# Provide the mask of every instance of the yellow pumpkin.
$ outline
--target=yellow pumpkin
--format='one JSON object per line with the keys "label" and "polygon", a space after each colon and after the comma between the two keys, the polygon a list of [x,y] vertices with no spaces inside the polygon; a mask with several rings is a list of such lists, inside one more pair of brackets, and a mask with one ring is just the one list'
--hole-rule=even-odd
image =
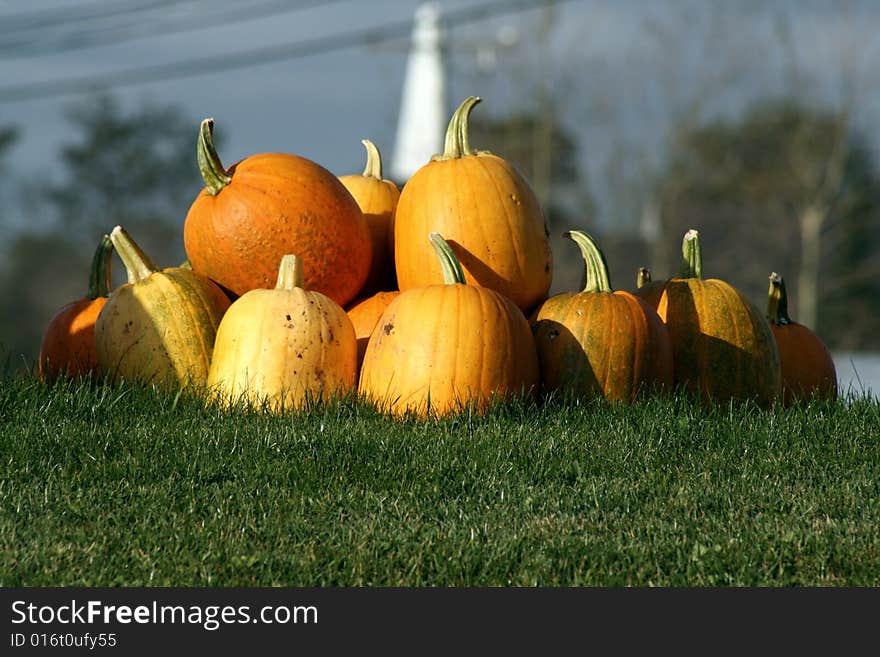
{"label": "yellow pumpkin", "polygon": [[603,397],[610,401],[634,402],[640,393],[672,388],[673,378],[672,350],[667,330],[654,308],[629,292],[612,290],[605,257],[598,245],[589,235],[580,231],[570,231],[565,234],[579,246],[585,262],[585,286],[581,292],[556,294],[541,305],[535,316],[534,333],[544,387],[548,390],[570,393],[586,399]]}
{"label": "yellow pumpkin", "polygon": [[361,140],[367,151],[367,160],[363,174],[357,174],[341,176],[340,180],[359,205],[369,228],[372,245],[372,257],[369,275],[360,292],[360,297],[366,297],[380,291],[388,291],[397,289],[393,250],[393,219],[400,192],[394,181],[382,178],[382,165],[381,156],[376,146],[369,140],[365,139]]}
{"label": "yellow pumpkin", "polygon": [[246,404],[276,412],[299,408],[356,389],[357,345],[353,326],[345,311],[330,298],[318,292],[303,289],[302,261],[293,254],[282,257],[275,289],[251,289],[231,304],[219,327],[208,379],[209,393],[222,405]]}
{"label": "yellow pumpkin", "polygon": [[537,354],[530,327],[521,311],[511,300],[489,288],[466,285],[463,271],[451,248],[438,233],[432,233],[430,239],[440,261],[445,283],[407,290],[394,299],[384,312],[368,343],[361,370],[359,392],[390,415],[442,416],[469,407],[478,413],[485,412],[494,401],[521,394],[532,396],[539,382]]}
{"label": "yellow pumpkin", "polygon": [[127,271],[128,282],[113,290],[95,322],[95,344],[99,366],[111,379],[144,382],[162,386],[185,385],[203,386],[207,377],[217,327],[230,302],[222,290],[208,278],[185,268],[173,267],[160,270],[121,227],[117,226],[109,236]]}
{"label": "yellow pumpkin", "polygon": [[702,278],[702,258],[698,232],[690,229],[684,237],[682,249],[683,269],[680,277],[674,277],[657,285],[649,282],[633,292],[654,307],[667,327],[672,345],[675,384],[699,396],[704,403],[751,399],[761,406],[768,407],[780,397],[782,384],[779,353],[769,324],[764,315],[735,288],[723,280]]}
{"label": "yellow pumpkin", "polygon": [[433,230],[444,235],[461,264],[467,283],[490,288],[507,296],[525,313],[547,298],[552,279],[552,256],[543,213],[537,198],[527,181],[509,162],[496,155],[471,149],[468,140],[468,115],[480,99],[469,96],[456,111],[448,126],[444,151],[414,173],[403,187],[394,218],[394,253],[399,289],[403,291],[432,284],[441,279],[440,264],[432,257],[427,237]]}

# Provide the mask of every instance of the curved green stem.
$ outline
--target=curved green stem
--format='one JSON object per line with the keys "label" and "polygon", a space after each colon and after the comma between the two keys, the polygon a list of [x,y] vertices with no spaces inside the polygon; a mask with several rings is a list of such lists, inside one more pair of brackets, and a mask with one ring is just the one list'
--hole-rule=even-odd
{"label": "curved green stem", "polygon": [[790,324],[791,320],[788,314],[787,303],[787,294],[784,279],[773,271],[769,277],[770,282],[768,295],[767,318],[771,324],[782,325]]}
{"label": "curved green stem", "polygon": [[110,239],[125,266],[129,283],[136,283],[145,279],[159,270],[153,261],[136,243],[121,226],[116,226],[110,234]]}
{"label": "curved green stem", "polygon": [[454,113],[448,125],[445,137],[444,150],[443,154],[434,156],[433,160],[448,160],[474,154],[469,145],[469,132],[468,123],[470,113],[475,105],[482,101],[480,97],[470,96],[460,105]]}
{"label": "curved green stem", "polygon": [[642,267],[637,270],[637,289],[643,287],[653,281],[650,268]]}
{"label": "curved green stem", "polygon": [[280,290],[291,290],[295,288],[302,288],[304,284],[304,278],[302,260],[298,256],[289,254],[283,256],[280,264],[278,277],[275,289]]}
{"label": "curved green stem", "polygon": [[612,292],[605,256],[593,238],[583,231],[568,231],[563,235],[574,241],[580,249],[585,264],[584,287],[583,292],[591,293],[606,292]]}
{"label": "curved green stem", "polygon": [[431,243],[440,261],[441,268],[443,275],[445,284],[466,284],[465,274],[458,259],[447,242],[443,238],[438,232],[432,232],[429,237]]}
{"label": "curved green stem", "polygon": [[214,122],[213,118],[206,118],[201,122],[197,148],[198,163],[200,171],[206,186],[206,190],[209,195],[217,195],[232,179],[223,165],[217,152],[213,138],[213,128]]}
{"label": "curved green stem", "polygon": [[105,234],[102,237],[95,251],[91,265],[87,298],[91,300],[103,297],[109,296],[112,289],[112,262],[113,244],[109,235]]}
{"label": "curved green stem", "polygon": [[367,139],[363,139],[361,143],[363,144],[367,152],[367,158],[365,168],[362,175],[366,177],[371,177],[381,181],[382,179],[382,164],[380,152],[373,142]]}
{"label": "curved green stem", "polygon": [[701,249],[699,239],[699,234],[697,230],[693,229],[687,231],[684,237],[682,247],[682,264],[681,277],[702,279],[702,262]]}

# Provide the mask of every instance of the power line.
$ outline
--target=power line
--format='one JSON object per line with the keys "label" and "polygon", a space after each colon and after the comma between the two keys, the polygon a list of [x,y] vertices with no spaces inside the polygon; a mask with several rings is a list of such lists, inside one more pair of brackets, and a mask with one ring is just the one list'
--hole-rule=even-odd
{"label": "power line", "polygon": [[140,21],[123,26],[113,25],[76,32],[45,41],[24,40],[0,42],[0,50],[7,59],[27,58],[42,55],[51,55],[78,50],[116,44],[149,37],[182,33],[260,19],[275,15],[338,3],[345,0],[304,0],[295,4],[287,0],[277,0],[256,6],[252,3],[224,12],[215,12],[200,16],[192,23],[181,23],[181,19],[149,22]]}
{"label": "power line", "polygon": [[[170,5],[181,4],[181,0],[142,0],[137,2],[109,4],[105,2],[98,2],[72,7],[49,9],[8,16],[0,16],[0,34],[41,29],[61,24],[66,25],[71,23],[101,19],[108,17],[146,11]],[[191,2],[194,0],[182,0],[182,2]]]}
{"label": "power line", "polygon": [[[366,46],[409,36],[414,21],[408,20],[377,27],[350,31],[328,36],[302,40],[292,43],[215,56],[196,58],[183,61],[124,70],[98,76],[87,76],[0,87],[0,103],[4,103],[74,94],[162,81],[175,80],[255,66],[277,61],[298,59],[361,45]],[[567,2],[572,0],[497,0],[479,6],[445,12],[444,21],[449,26],[460,25],[549,5]]]}

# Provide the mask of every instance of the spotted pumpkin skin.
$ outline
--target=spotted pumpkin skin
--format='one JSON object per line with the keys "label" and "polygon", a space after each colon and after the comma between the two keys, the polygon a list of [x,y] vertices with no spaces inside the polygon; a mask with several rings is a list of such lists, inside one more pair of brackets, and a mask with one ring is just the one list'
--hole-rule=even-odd
{"label": "spotted pumpkin skin", "polygon": [[165,387],[193,385],[198,389],[206,383],[217,328],[224,313],[230,303],[228,297],[209,279],[187,269],[174,267],[155,272],[139,282],[123,284],[114,291],[102,309],[95,326],[95,338],[98,361],[103,372],[113,380],[135,381]]}
{"label": "spotted pumpkin skin", "polygon": [[249,291],[230,306],[219,327],[207,383],[212,398],[227,407],[240,403],[276,413],[297,409],[344,394],[356,391],[357,349],[353,325],[343,309],[330,298],[320,293],[303,289],[299,280],[296,285],[285,286],[281,281],[275,289],[258,289]]}
{"label": "spotted pumpkin skin", "polygon": [[[202,173],[208,183],[189,208],[184,225],[184,246],[193,270],[208,277],[238,297],[250,290],[274,287],[279,262],[285,254],[296,253],[304,262],[306,288],[321,292],[343,306],[356,297],[367,278],[372,256],[369,229],[358,204],[338,178],[319,164],[297,155],[281,153],[262,153],[245,158],[226,170],[216,160],[213,173]],[[213,152],[213,145],[205,146],[210,129],[204,126],[199,147]],[[223,176],[222,182],[212,186],[210,181]]]}
{"label": "spotted pumpkin skin", "polygon": [[540,364],[543,387],[549,391],[570,392],[583,399],[602,398],[616,402],[632,403],[640,394],[661,390],[671,390],[673,383],[673,366],[671,345],[666,328],[653,308],[627,292],[565,293],[553,296],[542,305],[535,316],[534,335]]}
{"label": "spotted pumpkin skin", "polygon": [[340,180],[359,205],[368,226],[371,239],[372,253],[370,272],[365,283],[359,293],[360,297],[369,297],[380,291],[391,291],[397,289],[396,274],[393,253],[393,219],[401,191],[393,181],[382,178],[381,156],[373,143],[368,140],[362,140],[368,152],[367,164],[363,174],[341,176]]}
{"label": "spotted pumpkin skin", "polygon": [[347,313],[354,327],[358,348],[358,369],[362,363],[369,339],[388,305],[399,295],[399,291],[386,291],[377,293],[369,297],[357,300],[348,307]]}
{"label": "spotted pumpkin skin", "polygon": [[[414,173],[402,189],[394,220],[394,253],[399,289],[403,291],[434,284],[442,280],[441,268],[431,251],[427,236],[434,231],[441,233],[453,249],[464,271],[467,284],[490,288],[511,299],[525,313],[547,298],[552,280],[553,261],[543,213],[535,194],[526,180],[509,162],[495,155],[462,148],[447,132],[447,150]],[[456,113],[465,133],[467,113],[477,100],[473,97],[464,102]],[[452,133],[456,120],[455,115],[449,125]]]}
{"label": "spotted pumpkin skin", "polygon": [[659,296],[657,313],[666,325],[672,346],[675,384],[699,396],[701,400],[719,402],[753,400],[761,407],[769,407],[780,397],[782,384],[778,349],[768,322],[758,309],[729,284],[719,279],[673,278],[666,281]]}

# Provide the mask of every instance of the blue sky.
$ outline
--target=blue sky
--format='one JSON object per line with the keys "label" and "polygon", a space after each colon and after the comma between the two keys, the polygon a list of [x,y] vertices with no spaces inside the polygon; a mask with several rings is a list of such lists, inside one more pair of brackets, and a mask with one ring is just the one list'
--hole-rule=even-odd
{"label": "blue sky", "polygon": [[[670,129],[678,122],[735,113],[753,99],[787,93],[799,94],[813,102],[836,103],[841,73],[853,58],[861,62],[856,75],[862,86],[857,120],[874,135],[880,135],[877,71],[880,4],[869,0],[842,3],[793,0],[723,2],[690,0],[571,0],[554,5],[544,40],[539,35],[545,10],[532,9],[458,27],[451,33],[450,101],[453,105],[471,93],[485,99],[478,111],[497,114],[532,103],[538,82],[547,83],[569,129],[579,141],[582,164],[603,213],[634,221],[638,209],[615,206],[614,195],[658,166]],[[142,0],[163,6],[137,14],[99,17],[30,32],[3,28],[36,11],[84,11],[96,6],[95,0],[29,1],[0,2],[0,124],[16,124],[23,130],[12,161],[21,176],[56,173],[55,153],[69,136],[63,112],[77,98],[75,94],[4,103],[2,91],[32,83],[111,75],[126,70],[235,54],[411,20],[419,0],[293,1],[283,13],[277,0],[237,3],[230,0],[192,0],[170,3]],[[144,102],[178,105],[195,129],[202,118],[212,115],[226,138],[223,159],[229,163],[258,151],[285,150],[313,159],[339,175],[361,171],[363,159],[362,138],[371,138],[387,156],[391,154],[405,65],[406,39],[366,47],[360,46],[294,59],[117,89],[116,93],[127,107]],[[55,49],[83,27],[98,31],[98,39],[138,32],[148,36],[100,47],[21,56]],[[504,28],[520,37],[512,47],[500,49],[495,69],[478,69],[475,48],[492,44]],[[498,0],[439,0],[446,12],[488,4]],[[132,0],[105,3],[116,10],[133,5]],[[266,16],[246,21],[241,7]],[[226,21],[204,29],[189,29],[204,21]],[[12,49],[10,43],[24,39],[26,45]],[[793,84],[792,62],[800,77]]]}

